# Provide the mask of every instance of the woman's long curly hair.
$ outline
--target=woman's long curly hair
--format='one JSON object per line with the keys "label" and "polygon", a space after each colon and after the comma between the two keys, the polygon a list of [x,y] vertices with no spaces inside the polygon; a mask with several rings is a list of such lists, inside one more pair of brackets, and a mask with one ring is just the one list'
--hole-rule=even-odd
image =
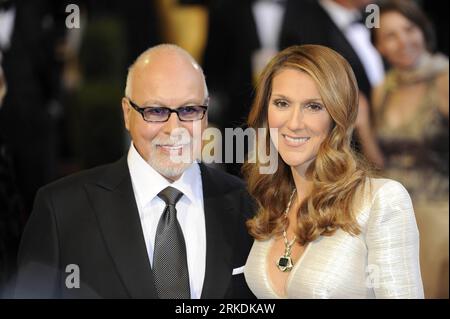
{"label": "woman's long curly hair", "polygon": [[[349,64],[341,55],[329,48],[317,45],[290,46],[276,55],[266,67],[261,75],[256,91],[256,95],[248,119],[248,125],[258,132],[257,128],[266,128],[266,150],[271,144],[268,125],[268,106],[271,95],[273,78],[281,71],[288,68],[305,72],[315,81],[325,107],[332,119],[333,124],[329,134],[320,147],[316,157],[307,169],[306,175],[313,183],[312,192],[302,202],[297,212],[297,223],[296,231],[297,241],[303,245],[314,240],[321,235],[332,235],[338,228],[355,235],[360,233],[354,212],[354,202],[358,190],[362,189],[369,174],[369,166],[351,149],[351,140],[358,109],[358,88],[354,74]],[[262,240],[282,233],[288,222],[284,214],[289,198],[295,186],[291,170],[278,154],[278,166],[274,174],[260,174],[260,168],[264,166],[256,157],[256,163],[246,162],[243,167],[243,173],[247,181],[250,194],[256,199],[259,209],[255,217],[247,221],[247,226],[251,235],[257,239]]]}

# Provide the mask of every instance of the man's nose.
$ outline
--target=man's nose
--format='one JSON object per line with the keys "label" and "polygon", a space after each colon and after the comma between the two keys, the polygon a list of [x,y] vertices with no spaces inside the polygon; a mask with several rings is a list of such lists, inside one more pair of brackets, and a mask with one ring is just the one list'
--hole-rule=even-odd
{"label": "man's nose", "polygon": [[170,134],[175,129],[180,127],[180,121],[177,114],[178,113],[172,112],[170,115],[168,120],[166,121],[164,126],[163,129],[165,133]]}

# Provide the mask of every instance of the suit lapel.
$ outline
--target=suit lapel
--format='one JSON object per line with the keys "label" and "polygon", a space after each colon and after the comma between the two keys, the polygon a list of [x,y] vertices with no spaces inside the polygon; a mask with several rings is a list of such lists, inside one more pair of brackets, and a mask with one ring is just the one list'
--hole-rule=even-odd
{"label": "suit lapel", "polygon": [[288,0],[286,7],[286,11],[282,29],[280,46],[282,49],[288,46],[296,43],[301,44],[319,44],[327,46],[337,51],[346,58],[351,65],[357,77],[359,86],[366,94],[370,94],[370,90],[364,90],[371,87],[363,65],[359,57],[346,37],[322,6],[316,1],[310,1]]}
{"label": "suit lapel", "polygon": [[204,202],[206,233],[206,265],[205,276],[201,298],[204,299],[218,299],[224,297],[231,280],[232,274],[232,244],[230,241],[232,234],[226,234],[224,225],[230,222],[230,214],[227,212],[232,209],[232,199],[223,194],[211,175],[208,169],[204,164],[200,164],[202,178]]}
{"label": "suit lapel", "polygon": [[157,298],[157,296],[150,264],[148,257],[138,212],[129,174],[126,157],[123,157],[121,160],[111,166],[109,171],[102,180],[95,184],[86,184],[85,186],[90,198],[97,216],[101,231],[112,258],[125,287],[132,298]]}
{"label": "suit lapel", "polygon": [[352,45],[349,41],[345,35],[328,14],[322,6],[315,2],[315,4],[318,8],[318,12],[323,16],[320,21],[324,22],[323,24],[324,30],[328,36],[328,41],[324,44],[339,51],[339,53],[345,57],[352,67],[358,79],[359,83],[360,90],[367,91],[362,89],[365,87],[370,87],[370,83],[363,65],[361,60]]}
{"label": "suit lapel", "polygon": [[261,40],[257,30],[256,22],[252,7],[254,1],[247,0],[242,2],[243,8],[235,14],[241,14],[240,19],[240,24],[246,23],[245,27],[237,31],[240,33],[242,32],[247,33],[245,36],[241,36],[240,39],[245,39],[246,42],[245,45],[248,46],[251,51],[252,52],[257,49],[261,48]]}

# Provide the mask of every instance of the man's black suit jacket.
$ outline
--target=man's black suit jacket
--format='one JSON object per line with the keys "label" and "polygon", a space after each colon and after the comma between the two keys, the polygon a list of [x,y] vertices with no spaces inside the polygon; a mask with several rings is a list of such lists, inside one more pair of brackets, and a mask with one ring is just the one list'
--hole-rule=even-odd
{"label": "man's black suit jacket", "polygon": [[316,0],[288,0],[284,19],[283,30],[280,36],[280,48],[283,49],[291,45],[314,44],[323,45],[333,49],[342,55],[350,64],[356,76],[359,88],[369,99],[371,95],[371,85],[363,65],[355,50],[342,32],[323,8]]}
{"label": "man's black suit jacket", "polygon": [[[19,270],[16,284],[15,297],[23,298],[158,298],[148,257],[127,163],[126,156],[117,162],[82,172],[60,180],[40,189],[36,197],[33,211],[22,238],[19,253]],[[245,283],[243,274],[232,275],[233,269],[245,265],[252,241],[245,228],[245,221],[253,214],[254,206],[241,180],[218,170],[200,164],[203,189],[206,232],[206,268],[201,298],[239,298],[254,297]],[[78,265],[80,272],[80,288],[67,288],[66,280],[73,284],[73,268],[65,268],[72,264]]]}

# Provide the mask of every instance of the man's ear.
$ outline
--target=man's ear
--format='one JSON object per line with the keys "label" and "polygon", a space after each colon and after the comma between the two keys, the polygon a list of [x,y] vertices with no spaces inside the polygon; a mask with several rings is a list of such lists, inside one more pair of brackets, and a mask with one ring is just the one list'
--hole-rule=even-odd
{"label": "man's ear", "polygon": [[124,123],[127,130],[129,131],[129,125],[131,108],[128,101],[124,96],[122,99],[122,107],[124,119]]}

